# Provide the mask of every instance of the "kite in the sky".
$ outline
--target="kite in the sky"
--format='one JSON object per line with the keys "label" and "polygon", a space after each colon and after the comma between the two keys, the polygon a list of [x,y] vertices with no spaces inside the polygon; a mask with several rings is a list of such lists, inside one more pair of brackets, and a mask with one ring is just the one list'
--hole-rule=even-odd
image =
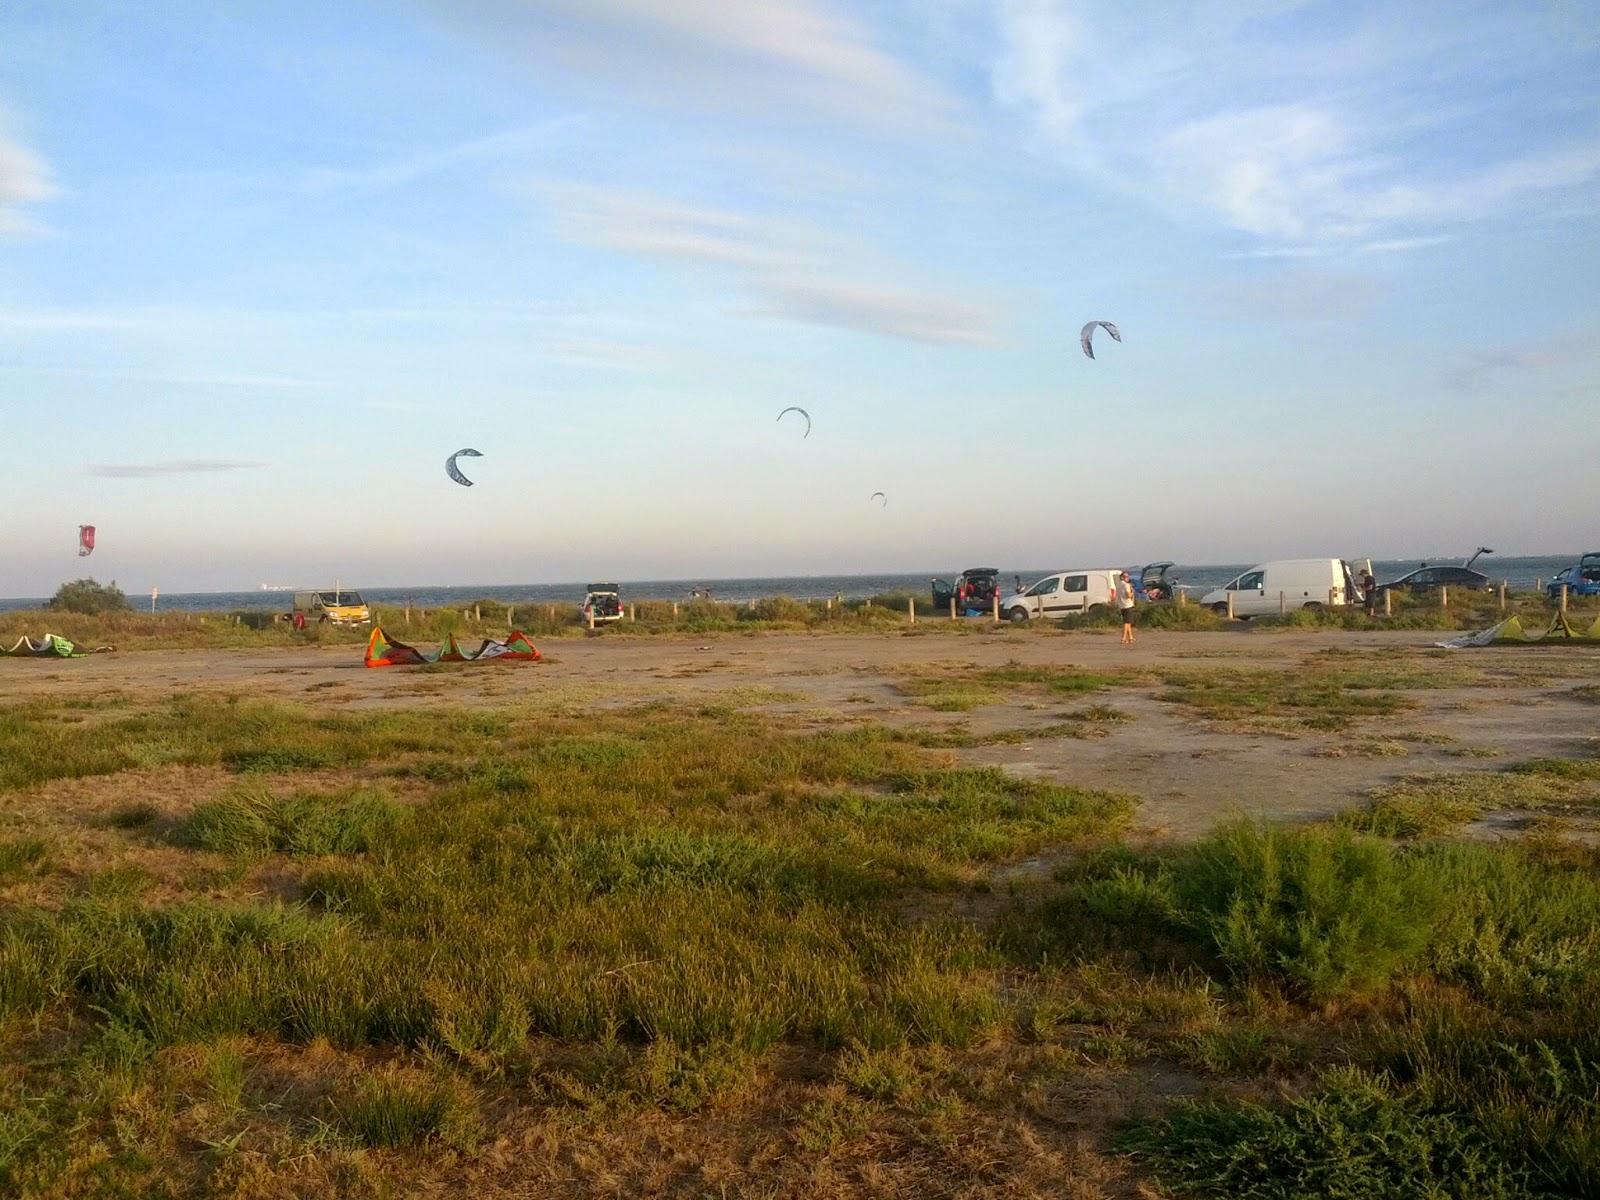
{"label": "kite in the sky", "polygon": [[1120,332],[1115,324],[1101,320],[1093,320],[1084,325],[1080,333],[1080,344],[1085,355],[1091,360],[1095,358],[1092,343],[1092,335],[1096,326],[1105,329],[1112,339],[1120,343],[1122,340]]}
{"label": "kite in the sky", "polygon": [[96,528],[92,525],[79,525],[78,557],[86,557],[91,555],[95,548],[96,536]]}
{"label": "kite in the sky", "polygon": [[887,497],[885,493],[879,491],[872,494],[869,500],[876,499],[881,501],[880,506],[886,508],[887,504]]}
{"label": "kite in the sky", "polygon": [[467,478],[456,465],[456,459],[463,456],[476,457],[484,456],[478,450],[470,448],[464,448],[451,455],[446,461],[446,469],[449,476],[453,481],[463,486],[469,487],[474,486],[473,481]]}
{"label": "kite in the sky", "polygon": [[805,433],[803,434],[803,438],[808,438],[811,430],[811,419],[808,412],[803,408],[796,406],[791,406],[783,409],[778,415],[778,421],[781,421],[784,415],[788,413],[793,412],[800,414],[804,419],[806,423]]}

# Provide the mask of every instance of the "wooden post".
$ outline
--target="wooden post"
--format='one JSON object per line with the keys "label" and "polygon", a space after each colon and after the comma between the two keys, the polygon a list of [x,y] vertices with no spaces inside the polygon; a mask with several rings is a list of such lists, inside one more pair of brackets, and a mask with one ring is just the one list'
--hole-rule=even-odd
{"label": "wooden post", "polygon": [[1335,606],[1336,602],[1337,588],[1330,588],[1328,594],[1328,607],[1331,608]]}
{"label": "wooden post", "polygon": [[952,594],[950,601],[950,618],[953,622],[958,619],[956,598]]}
{"label": "wooden post", "polygon": [[593,606],[592,605],[587,608],[587,626],[590,631],[595,630],[595,619]]}
{"label": "wooden post", "polygon": [[408,598],[404,612],[404,623],[406,628],[409,628],[411,623],[411,606]]}
{"label": "wooden post", "polygon": [[1448,587],[1443,585],[1440,587],[1440,600],[1442,609],[1447,609],[1449,606],[1449,600]]}
{"label": "wooden post", "polygon": [[1230,589],[1227,593],[1227,619],[1231,621],[1235,619],[1234,603],[1235,593]]}
{"label": "wooden post", "polygon": [[1286,616],[1287,611],[1286,596],[1286,592],[1280,589],[1280,616]]}
{"label": "wooden post", "polygon": [[916,618],[915,601],[914,597],[908,597],[908,623],[914,625],[916,622]]}
{"label": "wooden post", "polygon": [[1569,586],[1563,582],[1560,591],[1560,611],[1564,613],[1568,611],[1568,606]]}
{"label": "wooden post", "polygon": [[1384,602],[1384,615],[1387,617],[1392,616],[1392,602],[1393,592],[1392,588],[1386,588],[1383,590]]}
{"label": "wooden post", "polygon": [[997,586],[992,599],[992,615],[994,623],[1000,623],[1000,598]]}
{"label": "wooden post", "polygon": [[756,599],[753,597],[748,600],[748,610],[752,612],[756,611]]}
{"label": "wooden post", "polygon": [[508,604],[507,609],[507,617],[506,622],[508,630],[515,630],[514,606]]}
{"label": "wooden post", "polygon": [[1536,593],[1544,591],[1542,584],[1542,577],[1535,578],[1535,586],[1534,590]]}
{"label": "wooden post", "polygon": [[825,612],[831,615],[833,606],[833,601],[831,597],[825,598]]}
{"label": "wooden post", "polygon": [[1503,580],[1499,590],[1499,608],[1503,613],[1507,606],[1507,589],[1508,581]]}
{"label": "wooden post", "polygon": [[679,614],[679,608],[678,603],[675,599],[672,603],[672,612],[675,622],[678,618]]}
{"label": "wooden post", "polygon": [[481,623],[481,607],[475,604],[473,611],[473,620],[475,624]]}
{"label": "wooden post", "polygon": [[1187,592],[1180,590],[1177,593],[1178,603],[1179,607],[1187,607]]}

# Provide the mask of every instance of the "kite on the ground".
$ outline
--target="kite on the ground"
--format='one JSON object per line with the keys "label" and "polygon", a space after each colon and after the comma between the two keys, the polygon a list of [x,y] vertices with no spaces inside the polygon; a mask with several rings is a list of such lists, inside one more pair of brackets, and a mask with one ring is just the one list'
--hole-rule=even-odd
{"label": "kite on the ground", "polygon": [[1122,340],[1120,332],[1115,324],[1101,320],[1093,320],[1084,325],[1080,333],[1080,343],[1084,354],[1091,360],[1095,358],[1092,342],[1093,331],[1098,326],[1106,330],[1109,335],[1120,344]]}
{"label": "kite on the ground", "polygon": [[370,636],[364,659],[365,667],[376,667],[441,663],[472,663],[490,661],[540,661],[542,656],[527,635],[519,631],[513,631],[504,642],[485,639],[476,651],[467,651],[461,648],[453,634],[448,636],[436,652],[429,653],[386,637],[380,627],[375,626]]}
{"label": "kite on the ground", "polygon": [[474,457],[482,457],[481,451],[470,448],[464,448],[451,455],[446,461],[446,468],[448,476],[455,482],[463,486],[471,487],[475,484],[462,473],[456,464],[456,459],[463,456]]}
{"label": "kite on the ground", "polygon": [[111,646],[98,647],[93,650],[86,649],[63,637],[47,632],[37,641],[23,636],[9,650],[0,645],[0,656],[15,657],[81,658],[93,653],[114,650]]}
{"label": "kite on the ground", "polygon": [[880,507],[886,508],[887,504],[887,497],[885,493],[879,491],[873,493],[868,500],[877,499],[881,501]]}
{"label": "kite on the ground", "polygon": [[812,423],[808,412],[803,408],[796,406],[791,406],[783,409],[778,415],[777,420],[781,422],[782,418],[787,414],[792,412],[800,414],[804,419],[806,423],[803,438],[808,438],[811,430]]}
{"label": "kite on the ground", "polygon": [[86,557],[91,555],[95,548],[96,534],[96,527],[92,525],[79,525],[79,534],[78,557]]}

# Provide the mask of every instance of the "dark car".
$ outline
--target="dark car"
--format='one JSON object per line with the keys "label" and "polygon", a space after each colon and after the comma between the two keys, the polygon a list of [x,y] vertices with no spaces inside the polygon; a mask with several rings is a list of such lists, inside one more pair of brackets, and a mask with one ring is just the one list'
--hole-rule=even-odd
{"label": "dark car", "polygon": [[1483,590],[1490,588],[1490,578],[1481,572],[1463,566],[1422,567],[1396,579],[1379,585],[1379,591],[1390,589],[1406,591],[1416,594],[1424,594],[1444,587]]}
{"label": "dark car", "polygon": [[958,612],[964,613],[974,611],[987,612],[992,609],[993,601],[999,590],[999,568],[971,568],[962,572],[954,583],[941,579],[933,579],[931,588],[932,602],[936,608],[947,608],[953,598],[956,602]]}
{"label": "dark car", "polygon": [[1170,560],[1148,564],[1141,568],[1132,569],[1128,572],[1133,583],[1136,597],[1143,602],[1169,601],[1175,596],[1176,580],[1167,575],[1174,565]]}

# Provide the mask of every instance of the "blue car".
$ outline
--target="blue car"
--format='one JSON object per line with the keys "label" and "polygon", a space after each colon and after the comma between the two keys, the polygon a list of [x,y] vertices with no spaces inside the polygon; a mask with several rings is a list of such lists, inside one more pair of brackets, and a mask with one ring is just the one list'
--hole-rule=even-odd
{"label": "blue car", "polygon": [[1585,552],[1578,563],[1554,577],[1547,586],[1547,594],[1553,600],[1559,600],[1562,587],[1566,587],[1569,596],[1600,596],[1600,551]]}

